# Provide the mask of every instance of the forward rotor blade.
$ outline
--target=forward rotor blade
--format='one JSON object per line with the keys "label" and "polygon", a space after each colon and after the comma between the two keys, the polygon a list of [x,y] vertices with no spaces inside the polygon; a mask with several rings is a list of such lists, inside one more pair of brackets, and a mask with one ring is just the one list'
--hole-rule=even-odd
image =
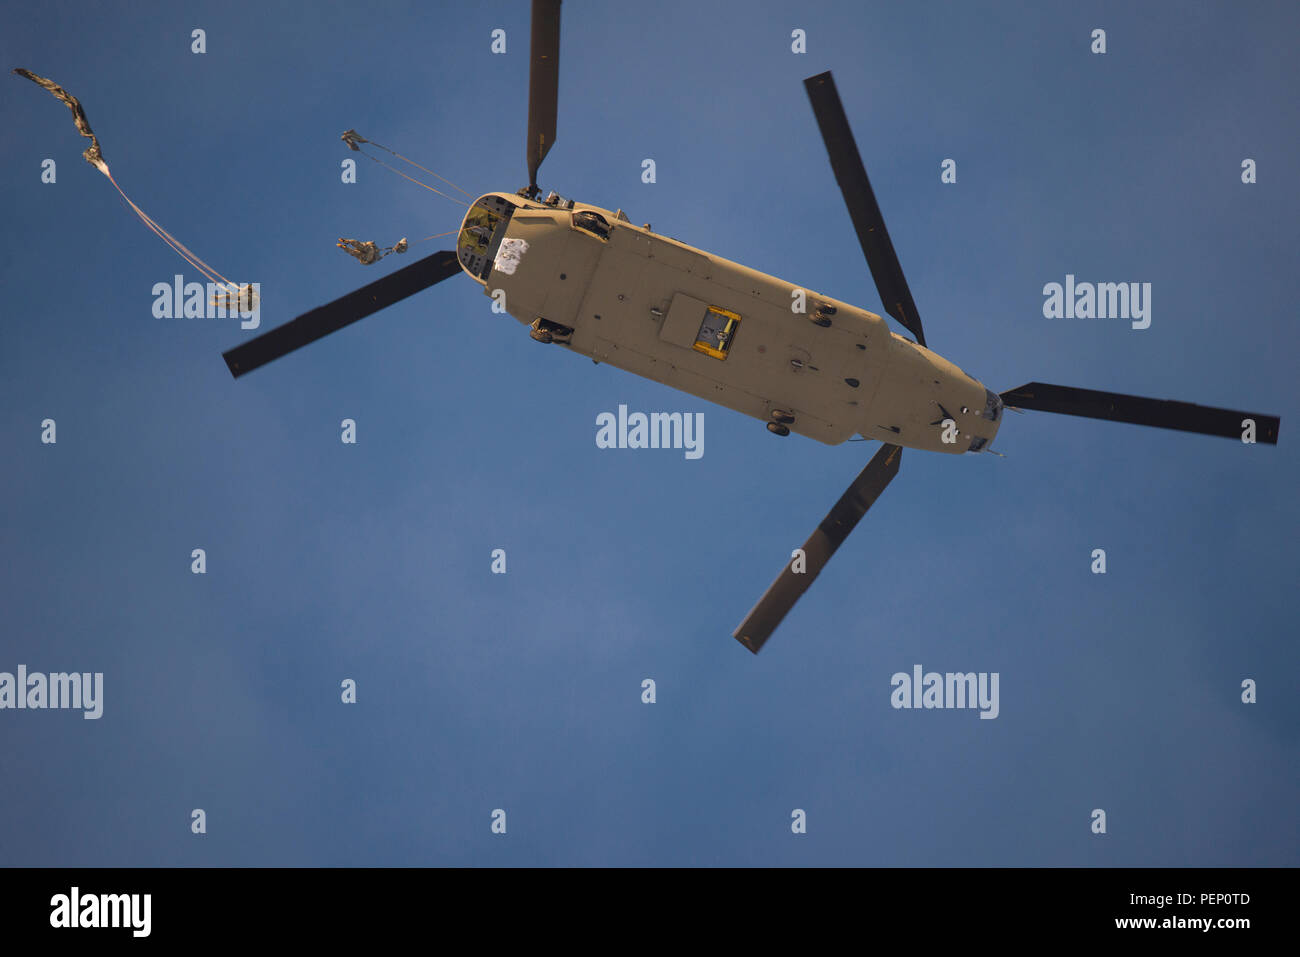
{"label": "forward rotor blade", "polygon": [[921,321],[865,170],[831,73],[827,71],[804,81],[835,175],[886,312],[914,335],[918,343],[925,346],[925,339]]}
{"label": "forward rotor blade", "polygon": [[418,261],[325,305],[318,307],[222,354],[232,374],[236,378],[460,272],[457,254],[453,251],[442,251]]}
{"label": "forward rotor blade", "polygon": [[803,545],[807,571],[796,573],[789,562],[732,636],[756,654],[818,575],[884,489],[899,471],[902,447],[884,443],[874,456]]}
{"label": "forward rotor blade", "polygon": [[527,157],[530,187],[535,190],[537,186],[537,171],[556,138],[561,0],[533,0],[531,16],[531,33]]}
{"label": "forward rotor blade", "polygon": [[1240,439],[1244,431],[1243,420],[1253,419],[1255,423],[1255,440],[1260,443],[1277,445],[1280,419],[1276,416],[1204,406],[1179,401],[1154,399],[1129,395],[1033,382],[1001,394],[1004,404],[1022,409],[1058,413]]}

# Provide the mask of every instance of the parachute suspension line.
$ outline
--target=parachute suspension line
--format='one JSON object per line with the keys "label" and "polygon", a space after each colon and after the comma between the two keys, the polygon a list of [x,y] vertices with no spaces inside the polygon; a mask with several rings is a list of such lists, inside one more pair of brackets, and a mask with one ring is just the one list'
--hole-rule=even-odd
{"label": "parachute suspension line", "polygon": [[439,174],[392,150],[374,141],[367,141],[372,145],[383,150],[417,168],[433,176],[456,189],[468,199],[473,199],[474,197],[462,188]]}
{"label": "parachute suspension line", "polygon": [[352,128],[342,133],[341,138],[351,150],[365,153],[360,148],[359,144],[368,143],[428,173],[459,191],[468,199],[475,198],[462,188],[439,174],[382,145],[367,139],[359,134]]}
{"label": "parachute suspension line", "polygon": [[150,217],[128,197],[109,172],[105,174],[124,200],[148,227],[184,259],[196,268],[210,281],[230,287],[238,286],[209,266]]}
{"label": "parachute suspension line", "polygon": [[252,310],[258,301],[257,293],[251,284],[238,284],[228,279],[202,260],[135,204],[125,193],[106,169],[105,174],[124,200],[136,213],[143,223],[188,263],[198,270],[212,285],[222,287],[212,293],[211,305]]}
{"label": "parachute suspension line", "polygon": [[459,191],[469,199],[474,198],[462,188],[433,171],[393,151],[358,134],[355,130],[349,129],[342,134],[341,138],[350,150],[360,153],[373,161],[408,180],[462,205],[468,207],[469,203],[456,197],[451,196],[398,170],[363,150],[360,145],[368,143],[428,173]]}
{"label": "parachute suspension line", "polygon": [[420,181],[393,167],[379,159],[363,151],[359,150],[366,158],[391,171],[413,183],[436,193],[462,206],[468,207],[471,204],[454,196],[449,195],[434,187]]}
{"label": "parachute suspension line", "polygon": [[457,234],[461,231],[458,229],[454,229],[446,232],[422,238],[421,239],[413,241],[417,243]]}

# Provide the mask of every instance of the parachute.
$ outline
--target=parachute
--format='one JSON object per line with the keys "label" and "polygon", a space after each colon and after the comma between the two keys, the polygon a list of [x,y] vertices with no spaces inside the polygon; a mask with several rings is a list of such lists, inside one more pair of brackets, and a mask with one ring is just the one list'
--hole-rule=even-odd
{"label": "parachute", "polygon": [[106,176],[125,201],[145,224],[184,259],[202,273],[209,281],[222,287],[214,297],[213,304],[218,305],[220,301],[246,304],[250,310],[257,300],[252,285],[233,283],[200,259],[150,217],[128,197],[115,180],[104,157],[97,137],[91,128],[79,100],[56,83],[22,68],[15,68],[13,72],[41,86],[65,104],[72,111],[77,131],[92,142],[83,153],[83,158]]}
{"label": "parachute", "polygon": [[[15,68],[13,72],[41,86],[65,104],[72,112],[78,133],[92,141],[83,154],[83,158],[106,176],[125,201],[145,225],[211,282],[220,287],[211,300],[214,306],[250,310],[256,305],[257,297],[252,284],[239,284],[232,282],[202,260],[149,216],[126,195],[114,178],[104,157],[97,137],[91,128],[79,100],[53,81],[22,68]],[[360,152],[368,158],[414,183],[465,206],[470,204],[411,177],[361,149],[361,144],[371,145],[441,180],[472,199],[469,193],[434,172],[395,152],[360,135],[354,130],[346,130],[341,137],[350,150]],[[341,238],[336,245],[365,265],[370,265],[393,253],[402,254],[409,248],[405,237],[390,247],[378,247],[375,242]],[[414,241],[421,242],[450,235],[459,230],[453,230]]]}
{"label": "parachute", "polygon": [[112,179],[98,140],[89,124],[79,100],[68,93],[61,87],[49,79],[41,77],[22,68],[15,68],[13,72],[40,85],[67,105],[73,114],[76,127],[81,135],[91,140],[91,144],[83,153],[84,159]]}

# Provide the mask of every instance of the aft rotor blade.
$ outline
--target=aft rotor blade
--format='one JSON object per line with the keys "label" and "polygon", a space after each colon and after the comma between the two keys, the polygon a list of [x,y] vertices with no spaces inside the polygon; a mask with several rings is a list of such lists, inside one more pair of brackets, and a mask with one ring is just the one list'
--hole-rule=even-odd
{"label": "aft rotor blade", "polygon": [[418,261],[325,305],[318,307],[223,354],[233,376],[237,378],[247,373],[460,272],[455,251],[442,251]]}
{"label": "aft rotor blade", "polygon": [[844,493],[803,546],[807,570],[800,573],[793,570],[790,561],[734,633],[734,637],[756,654],[818,575],[884,489],[899,471],[902,447],[885,443]]}
{"label": "aft rotor blade", "polygon": [[561,0],[532,0],[527,157],[530,188],[537,189],[537,171],[556,138],[558,99],[558,83]]}
{"label": "aft rotor blade", "polygon": [[914,335],[919,344],[926,345],[922,324],[869,180],[830,71],[804,81],[835,175],[886,312]]}
{"label": "aft rotor blade", "polygon": [[1280,419],[1276,416],[1204,406],[1173,400],[1163,400],[1034,382],[1000,394],[1004,404],[1022,409],[1058,413],[1240,439],[1245,431],[1244,420],[1254,420],[1256,442],[1277,445]]}

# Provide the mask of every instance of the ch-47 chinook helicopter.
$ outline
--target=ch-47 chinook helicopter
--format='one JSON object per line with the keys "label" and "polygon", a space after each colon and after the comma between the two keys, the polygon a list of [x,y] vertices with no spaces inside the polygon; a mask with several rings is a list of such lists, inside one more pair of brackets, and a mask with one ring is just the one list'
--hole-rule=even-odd
{"label": "ch-47 chinook helicopter", "polygon": [[1257,441],[1276,445],[1280,420],[1273,416],[1035,382],[998,394],[928,348],[920,320],[829,71],[803,81],[832,166],[886,313],[915,337],[915,341],[890,331],[882,317],[633,225],[622,213],[548,194],[542,201],[536,171],[556,139],[561,0],[533,0],[527,154],[529,185],[515,193],[487,192],[472,205],[462,224],[456,250],[434,254],[232,349],[223,355],[237,377],[462,271],[482,285],[487,296],[504,290],[506,311],[530,328],[531,336],[760,419],[776,436],[796,433],[833,445],[857,435],[884,443],[803,546],[804,570],[787,565],[733,634],[756,654],[900,468],[902,447],[957,454],[988,449],[1001,424],[1004,406],[1238,438],[1252,419]]}

